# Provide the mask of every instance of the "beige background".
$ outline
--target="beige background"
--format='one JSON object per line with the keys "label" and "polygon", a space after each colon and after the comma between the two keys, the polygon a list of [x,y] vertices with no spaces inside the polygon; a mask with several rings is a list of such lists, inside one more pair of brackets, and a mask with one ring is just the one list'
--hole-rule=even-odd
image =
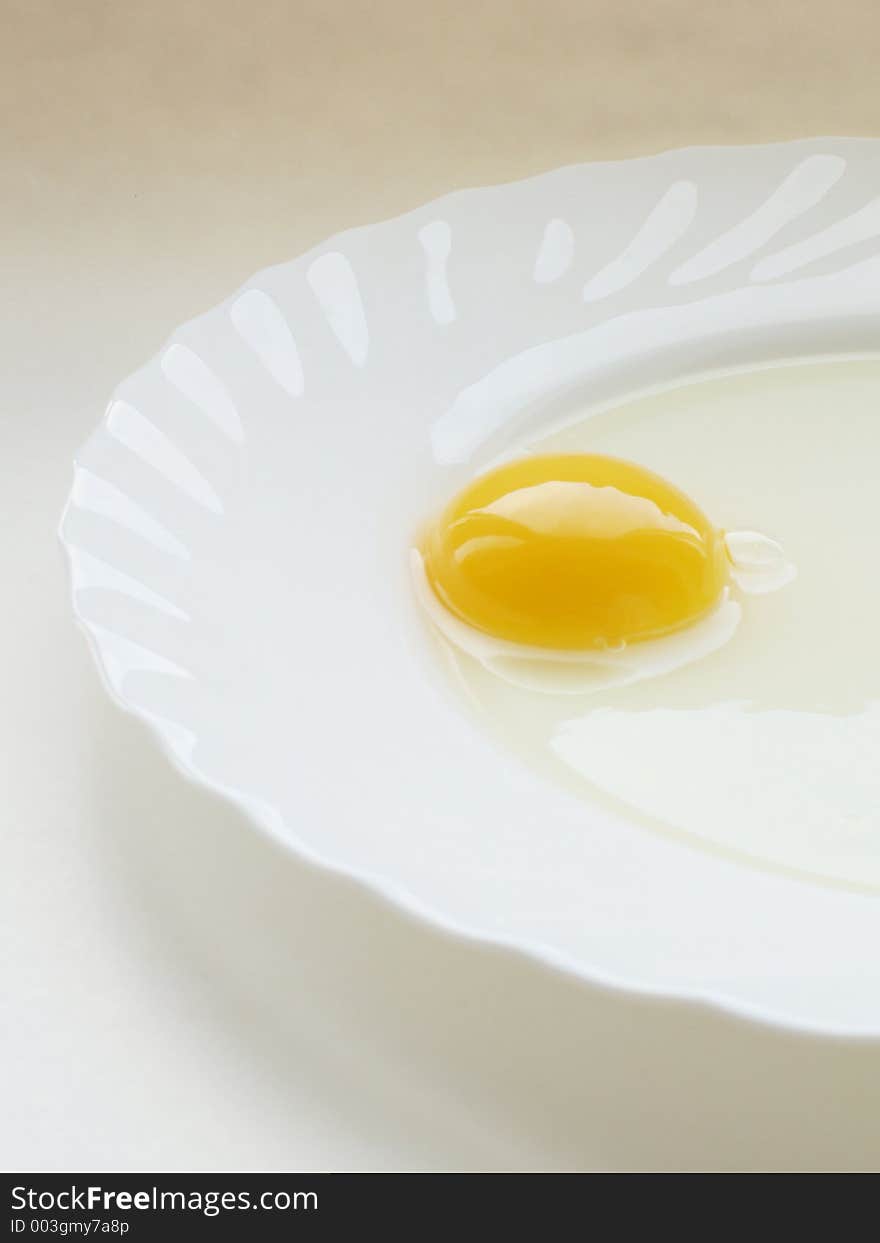
{"label": "beige background", "polygon": [[876,60],[880,22],[876,0],[466,0],[0,0],[0,221],[2,242],[0,486],[3,833],[2,1152],[5,1168],[500,1169],[877,1168],[880,1163],[880,1046],[834,1044],[751,1027],[717,1015],[601,993],[508,955],[448,942],[360,891],[278,852],[237,815],[174,775],[142,729],[109,706],[71,621],[54,533],[74,450],[97,420],[112,385],[150,354],[174,324],[209,306],[260,266],[289,257],[337,229],[396,213],[454,187],[519,177],[562,163],[704,142],[754,142],[819,133],[878,134],[880,108]]}

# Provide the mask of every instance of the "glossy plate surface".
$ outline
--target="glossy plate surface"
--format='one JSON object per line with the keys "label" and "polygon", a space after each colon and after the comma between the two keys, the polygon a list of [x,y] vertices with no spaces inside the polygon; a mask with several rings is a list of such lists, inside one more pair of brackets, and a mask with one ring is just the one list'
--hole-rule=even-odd
{"label": "glossy plate surface", "polygon": [[584,803],[544,780],[481,733],[440,677],[414,604],[407,552],[419,521],[475,472],[571,401],[601,402],[696,372],[778,358],[877,349],[880,304],[880,141],[826,139],[764,147],[688,149],[637,160],[570,167],[519,183],[456,193],[392,221],[352,230],[287,264],[261,272],[225,303],[178,329],[157,357],[120,385],[99,428],[79,454],[61,532],[71,567],[74,607],[114,698],[150,724],[182,771],[227,796],[291,848],[364,881],[448,931],[511,946],[604,984],[711,1002],[761,1019],[840,1033],[880,1033],[880,898],[753,868],[653,833]]}

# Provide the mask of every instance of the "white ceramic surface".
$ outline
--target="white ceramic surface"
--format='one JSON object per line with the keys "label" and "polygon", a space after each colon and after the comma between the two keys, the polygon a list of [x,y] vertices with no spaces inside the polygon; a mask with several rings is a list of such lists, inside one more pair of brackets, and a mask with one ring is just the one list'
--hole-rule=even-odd
{"label": "white ceramic surface", "polygon": [[61,532],[70,559],[75,607],[113,696],[152,726],[181,770],[239,803],[260,825],[311,857],[362,879],[450,931],[508,945],[610,985],[708,1001],[760,1018],[839,1033],[880,1033],[880,899],[738,865],[592,809],[519,765],[463,716],[429,655],[409,583],[407,551],[417,522],[480,466],[573,401],[602,401],[700,370],[778,357],[877,348],[880,298],[880,141],[829,139],[764,147],[687,149],[645,159],[567,168],[524,182],[455,194],[392,221],[351,231],[288,264],[262,272],[225,303],[179,329],[156,358],[118,387],[101,426],[80,453]]}

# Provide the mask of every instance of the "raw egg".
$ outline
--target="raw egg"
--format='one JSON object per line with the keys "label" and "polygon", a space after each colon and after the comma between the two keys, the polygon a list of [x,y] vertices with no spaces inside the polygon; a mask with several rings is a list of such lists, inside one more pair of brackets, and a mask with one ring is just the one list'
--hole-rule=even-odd
{"label": "raw egg", "polygon": [[716,604],[731,572],[723,536],[683,492],[643,467],[610,457],[591,454],[534,456],[505,464],[469,484],[431,525],[422,544],[425,571],[433,591],[450,611],[477,630],[511,641],[555,649],[607,648],[658,637],[693,623]]}
{"label": "raw egg", "polygon": [[420,600],[446,638],[510,680],[576,691],[661,673],[715,649],[728,639],[739,621],[740,606],[729,598],[732,578],[747,590],[765,591],[782,583],[791,570],[778,544],[755,532],[725,536],[684,492],[643,466],[596,453],[535,455],[504,463],[469,483],[425,529],[413,562]]}

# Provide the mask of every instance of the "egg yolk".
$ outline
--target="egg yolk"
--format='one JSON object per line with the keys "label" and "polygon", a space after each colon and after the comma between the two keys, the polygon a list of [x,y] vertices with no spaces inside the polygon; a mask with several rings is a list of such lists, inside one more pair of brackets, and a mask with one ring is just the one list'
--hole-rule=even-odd
{"label": "egg yolk", "polygon": [[657,475],[637,465],[601,454],[538,455],[504,464],[468,484],[426,530],[420,546],[427,578],[439,600],[465,623],[497,638],[550,649],[601,649],[657,637],[685,627],[709,611],[718,600],[727,582],[729,567],[723,536],[685,494]]}

